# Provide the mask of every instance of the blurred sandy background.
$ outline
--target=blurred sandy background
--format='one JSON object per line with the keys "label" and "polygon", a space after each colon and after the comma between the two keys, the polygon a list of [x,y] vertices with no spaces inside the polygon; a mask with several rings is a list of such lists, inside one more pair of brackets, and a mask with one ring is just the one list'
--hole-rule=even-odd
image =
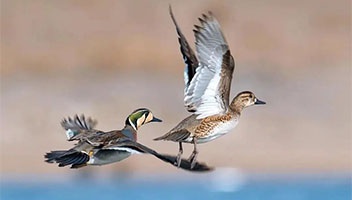
{"label": "blurred sandy background", "polygon": [[[351,48],[351,12],[350,1],[311,0],[285,1],[274,0],[260,1],[220,1],[216,0],[198,1],[172,1],[154,0],[132,1],[125,0],[113,1],[39,1],[1,0],[1,174],[56,174],[73,173],[69,168],[60,168],[43,162],[43,154],[50,150],[70,148],[72,144],[68,143],[59,122],[65,117],[83,113],[99,120],[98,128],[102,130],[121,129],[129,112],[139,107],[149,107],[164,123],[144,125],[139,132],[139,141],[161,152],[177,154],[178,144],[170,142],[157,142],[152,139],[166,132],[188,115],[183,106],[183,64],[175,30],[168,13],[168,4],[172,4],[178,22],[192,46],[194,41],[192,27],[201,13],[211,10],[220,22],[236,61],[236,66],[231,93],[231,98],[243,90],[251,90],[261,99],[267,102],[267,106],[259,106],[246,109],[237,128],[229,134],[210,143],[200,145],[199,159],[217,167],[232,167],[251,172],[335,173],[351,171]],[[122,162],[107,166],[86,168],[79,171],[120,172],[176,173],[181,171],[150,156],[134,156]],[[185,157],[189,156],[193,145],[186,145]]]}

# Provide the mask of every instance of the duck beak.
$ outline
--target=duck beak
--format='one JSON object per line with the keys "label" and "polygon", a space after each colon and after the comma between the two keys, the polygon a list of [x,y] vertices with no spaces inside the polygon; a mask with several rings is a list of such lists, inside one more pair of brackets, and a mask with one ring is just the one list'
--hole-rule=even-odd
{"label": "duck beak", "polygon": [[153,119],[149,122],[162,122],[162,120],[155,117],[153,117]]}
{"label": "duck beak", "polygon": [[266,104],[266,102],[262,101],[258,99],[257,99],[255,103],[254,102],[255,105],[260,104]]}

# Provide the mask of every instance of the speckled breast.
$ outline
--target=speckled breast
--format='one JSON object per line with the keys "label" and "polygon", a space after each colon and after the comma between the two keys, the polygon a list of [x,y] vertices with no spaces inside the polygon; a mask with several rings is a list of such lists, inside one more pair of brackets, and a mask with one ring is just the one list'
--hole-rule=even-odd
{"label": "speckled breast", "polygon": [[221,120],[216,122],[212,122],[208,125],[207,129],[209,130],[203,132],[198,135],[197,136],[197,143],[205,143],[213,140],[228,133],[233,129],[235,128],[238,123],[238,119],[236,118],[232,118],[232,119],[225,121],[226,120]]}

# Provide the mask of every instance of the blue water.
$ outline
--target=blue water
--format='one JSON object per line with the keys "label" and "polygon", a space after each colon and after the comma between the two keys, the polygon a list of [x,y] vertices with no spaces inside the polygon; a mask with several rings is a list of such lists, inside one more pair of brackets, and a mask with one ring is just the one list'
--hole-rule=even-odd
{"label": "blue water", "polygon": [[33,177],[25,180],[4,178],[1,183],[1,200],[59,200],[64,199],[71,200],[88,200],[92,199],[96,200],[125,199],[151,200],[164,199],[168,200],[197,199],[205,199],[224,200],[228,199],[257,200],[265,199],[272,200],[351,200],[351,181],[350,176],[328,177],[321,176],[317,177],[294,177],[296,176],[284,177],[276,176],[272,178],[251,177],[239,183],[233,183],[219,187],[216,184],[222,185],[221,182],[216,182],[212,179],[206,178],[192,178],[183,179],[172,177],[133,178],[132,180],[125,177],[112,177],[105,180],[99,179],[82,178],[66,179],[56,179]]}

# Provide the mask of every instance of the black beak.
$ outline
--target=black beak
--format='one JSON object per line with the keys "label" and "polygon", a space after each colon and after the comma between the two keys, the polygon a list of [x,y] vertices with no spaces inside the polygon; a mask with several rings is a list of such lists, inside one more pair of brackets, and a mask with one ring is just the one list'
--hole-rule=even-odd
{"label": "black beak", "polygon": [[155,117],[153,117],[153,119],[149,122],[162,122],[162,120]]}
{"label": "black beak", "polygon": [[266,102],[262,101],[258,99],[257,99],[254,104],[266,104]]}

